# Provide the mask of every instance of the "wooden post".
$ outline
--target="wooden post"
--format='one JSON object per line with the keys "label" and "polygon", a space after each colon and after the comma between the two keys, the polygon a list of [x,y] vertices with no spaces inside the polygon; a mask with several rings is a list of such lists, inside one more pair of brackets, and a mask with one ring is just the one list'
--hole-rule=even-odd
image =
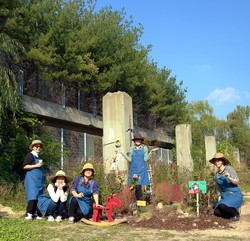
{"label": "wooden post", "polygon": [[197,211],[197,215],[199,218],[199,192],[197,192],[196,195],[196,199]]}

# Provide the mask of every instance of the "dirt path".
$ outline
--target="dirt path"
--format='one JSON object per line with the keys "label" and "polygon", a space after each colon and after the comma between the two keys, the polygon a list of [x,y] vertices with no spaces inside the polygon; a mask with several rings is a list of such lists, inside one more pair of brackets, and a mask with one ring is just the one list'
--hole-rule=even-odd
{"label": "dirt path", "polygon": [[14,212],[10,207],[6,207],[1,204],[0,205],[0,217],[11,217],[9,218],[17,217],[21,217],[23,214],[23,212]]}

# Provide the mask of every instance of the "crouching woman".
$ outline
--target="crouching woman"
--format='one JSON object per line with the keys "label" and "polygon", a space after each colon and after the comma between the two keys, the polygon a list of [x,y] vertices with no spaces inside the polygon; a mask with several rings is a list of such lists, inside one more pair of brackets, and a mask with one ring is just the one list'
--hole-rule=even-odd
{"label": "crouching woman", "polygon": [[99,207],[98,185],[98,183],[94,180],[91,178],[95,175],[95,170],[92,164],[88,163],[86,163],[83,167],[82,171],[80,172],[81,176],[77,176],[75,179],[71,188],[71,192],[72,196],[69,201],[69,218],[68,222],[73,223],[80,220],[81,218],[86,217],[87,217],[90,212],[92,201],[92,196],[97,207],[98,205]]}
{"label": "crouching woman", "polygon": [[215,215],[220,217],[229,219],[233,221],[238,221],[240,217],[240,213],[239,211],[243,201],[243,196],[238,185],[239,183],[239,179],[235,170],[229,165],[230,163],[228,159],[221,153],[216,153],[214,157],[209,161],[217,167],[216,180],[216,186],[218,193],[218,201],[215,206],[214,213]]}
{"label": "crouching woman", "polygon": [[44,194],[38,197],[38,208],[40,211],[42,215],[47,217],[47,221],[52,221],[56,220],[57,222],[61,222],[63,213],[66,209],[67,200],[69,192],[69,188],[68,183],[72,181],[71,177],[66,176],[64,171],[61,170],[57,172],[55,176],[52,176],[48,178],[52,183],[49,184],[47,188],[48,194]]}

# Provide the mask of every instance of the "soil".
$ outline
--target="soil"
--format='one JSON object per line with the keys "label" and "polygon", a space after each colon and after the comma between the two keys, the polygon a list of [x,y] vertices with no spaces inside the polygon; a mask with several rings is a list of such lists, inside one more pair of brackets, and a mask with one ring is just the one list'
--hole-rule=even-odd
{"label": "soil", "polygon": [[138,218],[132,217],[128,222],[129,225],[135,227],[139,227],[155,229],[167,230],[186,231],[193,230],[220,229],[232,229],[232,222],[229,220],[217,217],[213,215],[213,210],[204,210],[201,212],[199,217],[186,217],[186,215],[181,213],[173,212],[168,213],[155,209],[151,217]]}

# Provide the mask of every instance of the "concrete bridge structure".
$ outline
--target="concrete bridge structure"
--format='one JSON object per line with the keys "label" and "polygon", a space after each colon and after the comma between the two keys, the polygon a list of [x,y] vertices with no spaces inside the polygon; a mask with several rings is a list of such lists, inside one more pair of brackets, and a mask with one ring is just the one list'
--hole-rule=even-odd
{"label": "concrete bridge structure", "polygon": [[[38,118],[40,120],[44,121],[42,125],[73,131],[79,133],[90,134],[101,138],[102,150],[104,160],[106,163],[106,171],[108,172],[110,160],[114,158],[115,148],[114,142],[119,139],[121,143],[121,151],[126,152],[128,151],[131,144],[131,140],[133,136],[132,132],[127,130],[133,130],[134,132],[139,132],[147,139],[147,143],[153,147],[156,142],[159,149],[157,156],[161,159],[168,163],[172,161],[172,157],[171,150],[173,146],[172,139],[165,134],[162,130],[158,129],[154,130],[150,130],[138,127],[134,127],[133,121],[132,98],[127,93],[118,91],[114,93],[107,93],[103,99],[103,116],[94,116],[93,114],[81,111],[77,109],[39,99],[25,95],[21,96],[23,104],[27,112],[35,114]],[[74,145],[77,146],[81,153],[86,152],[82,146],[86,145],[85,139],[82,144],[76,140]],[[119,170],[123,171],[127,170],[127,162],[124,160],[119,163]],[[94,140],[89,145],[89,149],[94,149]],[[81,162],[86,161],[86,155],[85,158],[81,158]],[[70,137],[60,141],[63,142],[72,137]],[[61,160],[62,166],[63,169],[63,160]],[[93,152],[93,158],[95,155]]]}

